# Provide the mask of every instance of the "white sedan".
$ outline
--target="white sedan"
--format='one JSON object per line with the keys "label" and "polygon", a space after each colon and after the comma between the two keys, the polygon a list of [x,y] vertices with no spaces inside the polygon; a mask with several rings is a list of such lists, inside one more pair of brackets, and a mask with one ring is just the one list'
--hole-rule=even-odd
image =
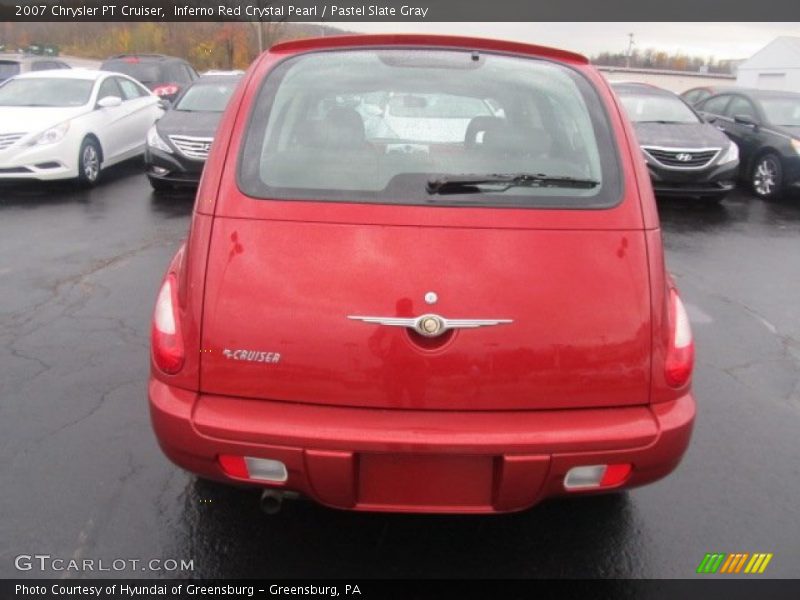
{"label": "white sedan", "polygon": [[130,158],[143,154],[147,131],[163,113],[159,98],[135,80],[122,74],[93,70],[76,69],[72,70],[31,72],[14,77],[0,84],[0,180],[21,179],[47,180],[76,179],[84,185],[95,185],[102,169]]}

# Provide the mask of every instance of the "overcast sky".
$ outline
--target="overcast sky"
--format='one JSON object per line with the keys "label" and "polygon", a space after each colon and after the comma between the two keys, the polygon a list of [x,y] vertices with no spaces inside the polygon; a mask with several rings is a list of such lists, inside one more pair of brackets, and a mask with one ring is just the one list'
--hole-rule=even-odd
{"label": "overcast sky", "polygon": [[779,35],[800,36],[800,23],[665,23],[661,22],[555,23],[486,23],[470,22],[448,23],[405,23],[397,22],[375,23],[336,23],[331,24],[348,30],[369,33],[398,33],[407,32],[457,34],[481,37],[494,37],[553,46],[590,55],[603,51],[625,51],[628,41],[628,33],[634,33],[635,47],[640,49],[655,48],[670,52],[679,51],[692,55],[722,59],[747,58]]}

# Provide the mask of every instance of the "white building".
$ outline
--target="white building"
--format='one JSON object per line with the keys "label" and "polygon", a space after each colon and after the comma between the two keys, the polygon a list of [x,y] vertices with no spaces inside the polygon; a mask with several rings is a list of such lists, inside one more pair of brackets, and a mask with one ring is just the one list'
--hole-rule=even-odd
{"label": "white building", "polygon": [[739,66],[737,73],[737,85],[745,87],[800,92],[800,37],[781,36],[775,39]]}

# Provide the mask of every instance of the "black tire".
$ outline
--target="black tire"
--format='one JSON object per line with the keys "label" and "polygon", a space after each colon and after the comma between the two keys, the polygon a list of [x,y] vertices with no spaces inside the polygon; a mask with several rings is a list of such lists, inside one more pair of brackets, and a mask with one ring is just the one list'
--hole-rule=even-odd
{"label": "black tire", "polygon": [[763,199],[774,199],[781,193],[783,185],[782,169],[780,159],[775,153],[767,153],[757,158],[751,170],[749,183],[754,194]]}
{"label": "black tire", "polygon": [[155,192],[166,192],[173,191],[174,187],[171,183],[161,180],[148,177],[150,184]]}
{"label": "black tire", "polygon": [[86,187],[93,187],[98,183],[102,170],[102,153],[99,144],[95,139],[86,137],[82,143],[79,152],[78,180],[79,185]]}

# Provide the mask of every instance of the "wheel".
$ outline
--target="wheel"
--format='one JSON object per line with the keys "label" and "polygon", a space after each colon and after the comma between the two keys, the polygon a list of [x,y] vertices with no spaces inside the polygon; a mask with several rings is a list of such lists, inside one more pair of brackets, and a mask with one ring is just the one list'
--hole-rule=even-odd
{"label": "wheel", "polygon": [[776,197],[780,193],[782,186],[782,170],[780,160],[775,154],[769,153],[758,158],[755,163],[752,170],[750,182],[754,193],[760,198],[769,199]]}
{"label": "wheel", "polygon": [[171,183],[161,180],[152,178],[148,178],[151,185],[154,191],[159,192],[166,192],[171,191],[175,188]]}
{"label": "wheel", "polygon": [[91,187],[97,184],[101,171],[101,151],[98,142],[91,138],[86,138],[82,143],[79,152],[79,169],[78,180],[79,184],[87,187]]}

